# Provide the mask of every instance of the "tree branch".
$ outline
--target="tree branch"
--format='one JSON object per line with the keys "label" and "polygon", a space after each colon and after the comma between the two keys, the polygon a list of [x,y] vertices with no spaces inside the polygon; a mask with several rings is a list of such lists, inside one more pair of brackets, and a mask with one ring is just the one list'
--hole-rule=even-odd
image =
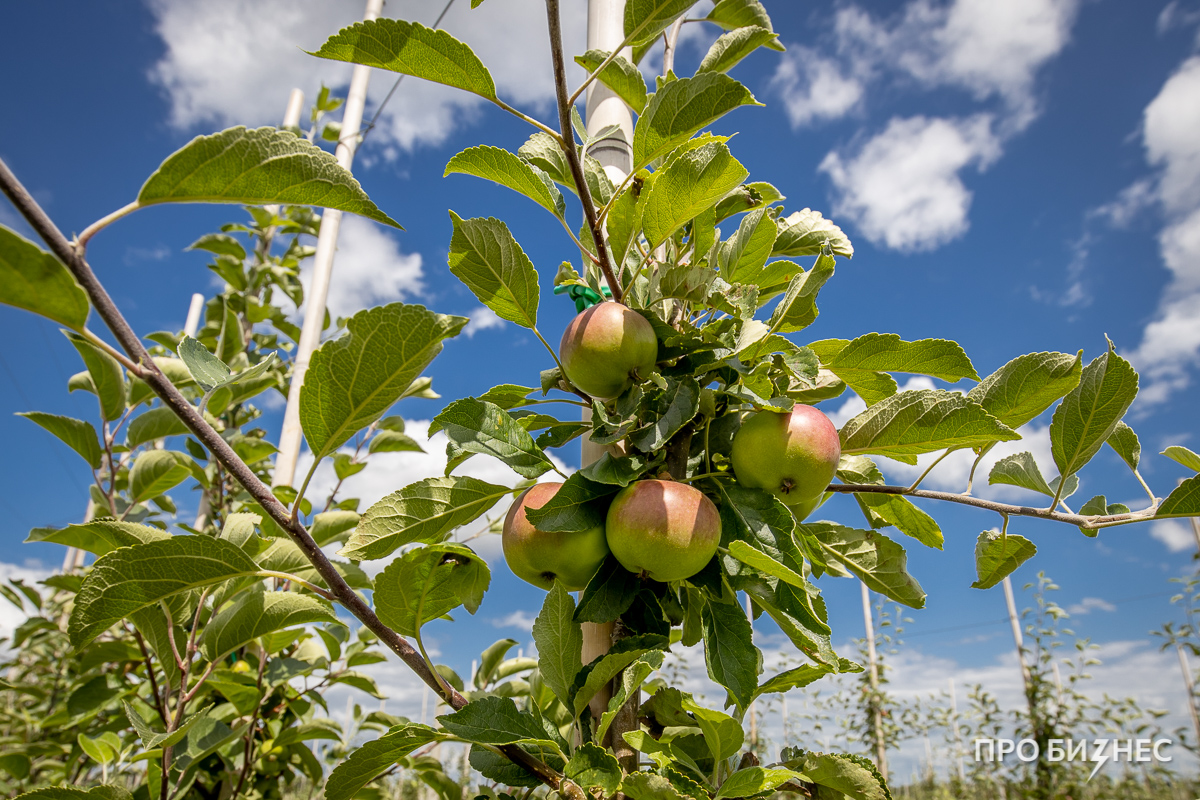
{"label": "tree branch", "polygon": [[1004,515],[1032,517],[1066,523],[1088,529],[1096,529],[1152,519],[1159,502],[1144,510],[1123,514],[1090,516],[1057,512],[1049,509],[1020,506],[990,501],[961,494],[947,492],[913,489],[909,487],[877,484],[832,484],[827,487],[827,491],[845,493],[876,493],[898,495],[957,503],[984,509]]}
{"label": "tree branch", "polygon": [[616,302],[622,302],[622,290],[614,271],[604,239],[604,231],[591,197],[575,141],[570,112],[572,107],[567,90],[558,0],[546,0],[547,13],[557,100],[561,132],[561,144],[569,165],[594,242],[600,267]]}
{"label": "tree branch", "polygon": [[[4,160],[0,158],[0,188],[60,261],[67,267],[87,294],[92,305],[131,359],[140,366],[143,378],[167,408],[171,409],[226,470],[288,535],[312,564],[337,600],[369,629],[432,689],[456,710],[466,706],[467,700],[451,687],[447,692],[410,643],[380,621],[372,609],[349,586],[305,528],[236,454],[227,442],[203,418],[156,365],[85,259],[67,239],[11,171]],[[571,800],[588,800],[581,790],[569,791],[572,784],[563,782],[561,774],[514,745],[501,748],[508,758],[528,770],[553,789],[563,788],[569,792]]]}

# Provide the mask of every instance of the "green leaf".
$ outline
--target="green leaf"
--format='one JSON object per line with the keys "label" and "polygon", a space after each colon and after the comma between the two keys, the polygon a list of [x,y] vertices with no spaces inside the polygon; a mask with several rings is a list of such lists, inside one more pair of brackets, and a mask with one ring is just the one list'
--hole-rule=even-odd
{"label": "green leaf", "polygon": [[511,189],[529,198],[560,218],[565,214],[565,202],[561,192],[546,173],[514,154],[501,148],[483,145],[470,148],[453,156],[445,168],[444,176],[452,174],[465,174],[491,181]]}
{"label": "green leaf", "polygon": [[660,463],[660,459],[654,456],[644,457],[638,454],[616,457],[605,451],[598,460],[580,470],[577,474],[595,482],[608,484],[624,488]]}
{"label": "green leaf", "polygon": [[786,769],[754,766],[738,770],[728,777],[718,790],[716,799],[749,797],[772,791],[787,782],[805,780],[805,775]]}
{"label": "green leaf", "polygon": [[119,362],[112,356],[77,334],[66,332],[68,338],[82,357],[92,381],[93,387],[99,399],[101,415],[105,421],[119,420],[126,410],[127,390],[123,372]]}
{"label": "green leaf", "polygon": [[79,524],[72,524],[63,529],[39,528],[31,531],[25,542],[51,542],[81,549],[98,556],[102,556],[116,549],[146,542],[172,538],[170,534],[157,528],[108,518],[102,518]]}
{"label": "green leaf", "polygon": [[460,544],[445,543],[426,545],[409,550],[391,562],[375,580],[374,601],[379,618],[402,635],[413,637],[426,622],[446,615],[461,604],[474,614],[490,581],[490,572],[485,561],[469,548]]}
{"label": "green leaf", "polygon": [[177,435],[188,434],[189,430],[171,408],[159,407],[147,411],[134,418],[129,424],[126,436],[126,446],[132,449],[144,443]]}
{"label": "green leaf", "polygon": [[140,206],[171,202],[231,203],[248,205],[279,204],[312,205],[354,213],[397,228],[401,227],[372,202],[349,171],[341,167],[333,155],[289,131],[272,127],[252,129],[238,126],[210,135],[198,136],[167,158],[142,186],[137,199]]}
{"label": "green leaf", "polygon": [[48,252],[7,228],[0,226],[0,302],[38,314],[80,332],[85,328],[90,308],[86,294],[63,264]]}
{"label": "green leaf", "polygon": [[72,645],[78,649],[88,644],[113,624],[148,606],[185,591],[221,583],[232,578],[255,574],[259,568],[239,546],[227,541],[204,536],[185,535],[119,548],[98,559],[84,580],[68,625],[68,632]]}
{"label": "green leaf", "polygon": [[621,672],[620,683],[609,701],[607,709],[602,714],[593,738],[598,741],[603,741],[618,712],[641,687],[650,675],[661,669],[665,656],[664,651],[656,650],[648,653]]}
{"label": "green leaf", "polygon": [[1026,538],[1013,534],[1004,534],[994,531],[985,531],[978,536],[975,552],[975,557],[978,580],[972,583],[972,588],[986,589],[993,587],[1036,553],[1036,547]]}
{"label": "green leaf", "polygon": [[734,283],[750,283],[761,284],[761,277],[766,263],[771,254],[777,230],[771,209],[759,208],[748,213],[741,221],[735,234],[720,245],[713,264],[727,281]]}
{"label": "green leaf", "polygon": [[524,739],[545,739],[547,734],[533,715],[519,711],[512,698],[493,696],[487,696],[471,702],[456,712],[437,717],[443,728],[455,736],[476,743],[495,745],[512,744]]}
{"label": "green leaf", "polygon": [[569,591],[565,589],[560,581],[555,581],[547,595],[540,613],[533,624],[532,635],[537,646],[539,671],[543,680],[565,707],[570,703],[570,691],[576,676],[582,668],[581,651],[583,644],[582,625],[574,619],[575,603]]}
{"label": "green leaf", "polygon": [[618,642],[605,654],[598,657],[587,665],[576,675],[572,690],[572,702],[568,705],[574,716],[578,716],[588,705],[593,696],[623,670],[652,650],[666,650],[669,644],[668,637],[656,634],[642,634],[625,638]]}
{"label": "green leaf", "polygon": [[624,35],[633,44],[650,41],[673,23],[675,19],[684,13],[695,4],[696,0],[628,0],[624,7]]}
{"label": "green leaf", "polygon": [[[726,30],[730,30],[752,25],[758,26],[773,31],[772,23],[766,10],[759,0],[719,0],[705,19]],[[783,45],[776,42],[766,45],[772,49],[783,51]]]}
{"label": "green leaf", "polygon": [[[631,800],[684,800],[680,794],[666,777],[650,772],[634,772],[625,776],[621,781],[620,788],[622,794]],[[642,735],[643,746],[657,743],[650,736],[641,730],[626,732],[625,737],[627,741],[636,734]],[[647,751],[653,752],[650,748],[646,747]],[[664,751],[669,748],[663,747]]]}
{"label": "green leaf", "polygon": [[553,464],[525,429],[505,411],[492,404],[472,398],[464,398],[450,404],[434,418],[433,423],[445,431],[448,438],[447,455],[451,467],[463,454],[472,453],[490,455],[499,459],[524,478],[535,478],[553,468]]}
{"label": "green leaf", "polygon": [[1118,356],[1110,342],[1108,352],[1092,361],[1082,372],[1079,385],[1066,396],[1053,415],[1050,428],[1052,454],[1062,476],[1067,477],[1081,469],[1102,447],[1138,393],[1138,375],[1127,361]]}
{"label": "green leaf", "polygon": [[203,236],[187,248],[187,250],[204,250],[219,256],[227,256],[240,262],[246,258],[246,252],[239,240],[232,236],[218,233],[211,233]]}
{"label": "green leaf", "polygon": [[700,388],[692,377],[666,378],[666,390],[656,388],[646,391],[639,409],[641,425],[628,432],[627,440],[630,445],[645,453],[655,453],[661,451],[675,434],[694,418],[698,412]]}
{"label": "green leaf", "polygon": [[615,620],[630,607],[640,588],[638,576],[626,569],[610,554],[601,565],[584,590],[575,613],[575,618],[579,621],[602,623]]}
{"label": "green leaf", "polygon": [[468,46],[444,31],[427,28],[419,23],[382,18],[355,24],[343,29],[329,39],[312,55],[333,60],[361,64],[412,76],[458,88],[492,100],[496,99],[495,85],[488,70]]}
{"label": "green leaf", "polygon": [[480,517],[512,490],[508,487],[491,484],[466,475],[423,479],[387,496],[370,507],[358,522],[357,528],[338,554],[356,560],[372,560],[386,557],[405,544],[419,542],[431,544],[441,542],[454,530]]}
{"label": "green leaf", "polygon": [[189,468],[182,459],[187,457],[171,451],[161,450],[146,450],[138,456],[129,474],[129,487],[131,498],[136,502],[143,502],[163,494],[186,479],[191,473]]}
{"label": "green leaf", "polygon": [[978,375],[962,348],[955,342],[938,339],[927,339],[910,342],[902,341],[898,335],[871,333],[852,340],[824,365],[849,384],[854,384],[849,376],[858,371],[911,373],[927,375],[954,383],[963,378],[978,380]]}
{"label": "green leaf", "polygon": [[449,249],[449,268],[474,294],[483,303],[501,318],[530,329],[536,326],[539,297],[537,271],[503,221],[492,218],[463,219],[450,211],[454,230]]}
{"label": "green leaf", "polygon": [[348,757],[332,771],[325,785],[324,795],[326,800],[350,800],[365,786],[404,758],[423,746],[448,738],[446,734],[424,725],[406,723],[392,729],[377,739],[369,741],[351,750]]}
{"label": "green leaf", "polygon": [[152,750],[158,748],[171,746],[182,740],[193,726],[204,717],[204,711],[192,714],[175,730],[169,733],[156,731],[136,710],[129,702],[123,700],[122,705],[126,715],[142,743],[143,750]]}
{"label": "green leaf", "polygon": [[232,370],[222,361],[197,340],[185,335],[181,340],[177,351],[180,358],[186,366],[191,376],[205,392],[211,392],[226,383],[232,374]]}
{"label": "green leaf", "polygon": [[68,417],[40,412],[25,412],[16,414],[37,424],[54,435],[80,455],[95,470],[101,466],[102,452],[97,433],[93,425],[88,422]]}
{"label": "green leaf", "polygon": [[777,37],[772,31],[756,26],[745,26],[728,32],[720,36],[709,49],[698,68],[696,73],[713,72],[727,72],[760,47],[776,41]]}
{"label": "green leaf", "polygon": [[1156,518],[1200,516],[1200,474],[1182,481],[1163,502],[1155,514]]}
{"label": "green leaf", "polygon": [[730,757],[740,750],[744,742],[744,735],[741,724],[730,715],[701,706],[689,695],[684,695],[683,708],[692,714],[703,731],[705,743],[717,761]]}
{"label": "green leaf", "polygon": [[868,531],[850,528],[827,522],[817,522],[798,525],[798,530],[818,544],[826,557],[839,563],[862,580],[869,588],[884,595],[897,602],[915,608],[924,608],[926,594],[916,580],[907,571],[906,553],[901,546],[877,531]]}
{"label": "green leaf", "polygon": [[567,186],[575,191],[571,170],[565,154],[557,141],[547,133],[539,131],[533,134],[518,150],[519,157],[545,172],[554,182]]}
{"label": "green leaf", "polygon": [[491,682],[498,679],[497,673],[499,667],[508,651],[519,643],[515,640],[506,638],[495,642],[481,653],[478,669],[475,674],[473,681],[476,688],[483,689]]}
{"label": "green leaf", "polygon": [[[612,90],[637,114],[643,113],[647,102],[647,88],[646,83],[639,69],[623,56],[617,55],[596,78]],[[592,74],[610,54],[606,51],[593,49],[575,57],[575,62]]]}
{"label": "green leaf", "polygon": [[539,508],[526,508],[526,517],[537,529],[550,532],[582,532],[604,525],[610,499],[620,488],[616,486],[593,482],[577,472],[567,479],[550,500]]}
{"label": "green leaf", "polygon": [[1057,400],[1078,386],[1082,367],[1082,351],[1075,356],[1054,352],[1044,352],[1022,355],[1009,362],[971,389],[967,396],[1009,427],[1015,429],[1033,420]]}
{"label": "green leaf", "polygon": [[777,221],[779,229],[771,256],[790,256],[794,257],[818,255],[828,248],[834,255],[852,259],[854,252],[851,242],[840,228],[817,211],[805,208]]}
{"label": "green leaf", "polygon": [[1161,454],[1196,472],[1200,472],[1200,455],[1199,455],[1185,447],[1175,445],[1167,447]]}
{"label": "green leaf", "polygon": [[728,547],[729,554],[740,562],[791,585],[802,589],[806,587],[805,579],[799,574],[769,555],[744,541],[737,540],[730,543]]}
{"label": "green leaf", "polygon": [[527,397],[534,392],[534,388],[511,384],[503,384],[490,389],[478,398],[483,401],[492,403],[505,410],[509,410],[515,408],[528,405]]}
{"label": "green leaf", "polygon": [[[754,696],[762,655],[752,642],[752,627],[744,611],[739,605],[714,601],[708,597],[701,612],[705,657],[709,677],[728,690],[730,696],[740,708],[747,708]],[[742,541],[733,544],[745,545]]]}
{"label": "green leaf", "polygon": [[241,594],[236,602],[225,607],[206,625],[199,641],[200,652],[211,662],[216,662],[235,650],[267,634],[298,625],[314,623],[337,623],[337,618],[328,604],[312,597],[291,592],[266,592],[252,591]]}
{"label": "green leaf", "polygon": [[387,452],[425,452],[423,448],[413,439],[405,434],[394,431],[383,430],[377,432],[371,439],[368,449],[368,453]]}
{"label": "green leaf", "polygon": [[[761,105],[744,85],[721,73],[708,72],[689,78],[683,78],[667,84],[653,96],[635,126],[633,147],[634,169],[640,169],[684,143],[702,128],[742,105]],[[638,3],[632,2],[626,5],[626,18],[628,22],[631,7]],[[643,2],[662,2],[662,0],[643,0]]]}
{"label": "green leaf", "polygon": [[587,741],[575,750],[564,771],[564,775],[583,789],[600,788],[606,797],[617,791],[622,779],[622,772],[616,758],[604,748]]}
{"label": "green leaf", "polygon": [[907,463],[915,464],[917,455],[953,447],[974,447],[992,442],[1019,439],[1019,435],[961,394],[939,390],[903,391],[878,402],[847,422],[840,431],[842,454],[875,454],[888,456]]}
{"label": "green leaf", "polygon": [[673,160],[656,175],[651,188],[643,202],[642,221],[644,231],[653,248],[664,241],[680,228],[717,202],[748,175],[747,171],[731,154],[727,144],[717,141],[686,152]]}
{"label": "green leaf", "polygon": [[785,693],[794,688],[803,688],[830,673],[828,666],[805,664],[774,676],[763,683],[756,691],[756,696],[771,693]]}
{"label": "green leaf", "polygon": [[[852,800],[891,800],[891,794],[875,766],[866,758],[850,755],[801,752],[798,759],[785,761],[787,767],[800,771],[808,777],[808,781],[822,787],[826,787]],[[828,794],[831,798],[837,795],[821,793],[818,797]]]}
{"label": "green leaf", "polygon": [[[989,484],[1007,484],[1031,490],[1053,498],[1058,488],[1060,479],[1055,479],[1047,484],[1031,453],[1022,452],[1001,459],[994,466],[989,476]],[[1079,484],[1078,476],[1072,475],[1067,478],[1064,489],[1061,495],[1064,499],[1074,494]]]}
{"label": "green leaf", "polygon": [[812,269],[806,272],[802,271],[791,279],[783,296],[774,310],[767,323],[769,330],[783,333],[799,331],[812,324],[818,316],[816,300],[819,291],[834,273],[834,257],[827,255],[820,255]]}
{"label": "green leaf", "polygon": [[417,305],[394,303],[358,312],[347,321],[347,334],[325,343],[313,353],[300,394],[300,420],[310,449],[318,461],[334,452],[357,432],[381,417],[403,394],[442,350],[444,340],[457,335],[467,323],[467,318],[437,314]]}

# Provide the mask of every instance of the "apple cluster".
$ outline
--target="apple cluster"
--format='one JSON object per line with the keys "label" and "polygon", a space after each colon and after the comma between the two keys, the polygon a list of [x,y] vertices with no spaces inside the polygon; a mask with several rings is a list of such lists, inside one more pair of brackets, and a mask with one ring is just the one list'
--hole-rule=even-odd
{"label": "apple cluster", "polygon": [[[528,519],[526,509],[539,509],[554,497],[563,483],[538,483],[523,492],[512,505],[503,524],[503,549],[508,565],[517,576],[547,591],[557,579],[570,591],[582,590],[610,554],[626,569],[645,578],[666,583],[691,578],[712,560],[721,542],[721,517],[713,501],[693,485],[665,478],[637,480],[614,495],[603,524],[581,531],[543,531]],[[792,511],[797,520],[803,520],[821,503],[841,457],[838,431],[826,415],[812,406],[797,403],[790,412],[754,411],[746,414],[733,438],[730,459],[734,478],[744,487],[770,492]],[[566,377],[574,387],[601,401],[616,398],[634,383],[646,379],[658,359],[658,344],[653,327],[641,314],[619,303],[608,301],[592,306],[575,317],[565,330],[560,345],[560,359]]]}

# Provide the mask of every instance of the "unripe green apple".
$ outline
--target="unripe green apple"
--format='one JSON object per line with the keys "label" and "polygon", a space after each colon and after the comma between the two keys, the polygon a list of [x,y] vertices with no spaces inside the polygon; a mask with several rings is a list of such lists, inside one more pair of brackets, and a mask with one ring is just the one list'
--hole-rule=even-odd
{"label": "unripe green apple", "polygon": [[743,422],[732,443],[731,462],[738,481],[743,486],[768,490],[793,510],[799,520],[813,510],[835,474],[841,451],[838,432],[827,416],[810,405],[796,404],[790,413],[762,411],[751,414]]}
{"label": "unripe green apple", "polygon": [[715,554],[721,538],[721,524],[717,508],[704,494],[689,485],[673,481],[643,480],[632,484],[616,494],[607,514],[606,531],[609,548],[620,563],[628,570],[661,582],[681,580],[692,576],[705,567]]}
{"label": "unripe green apple", "polygon": [[539,588],[549,590],[556,578],[571,592],[583,589],[609,553],[603,525],[577,532],[542,531],[534,527],[526,515],[526,508],[540,508],[557,493],[562,483],[538,483],[528,489],[515,500],[506,517],[502,534],[502,545],[506,561],[514,574]]}
{"label": "unripe green apple", "polygon": [[593,397],[607,399],[617,397],[630,385],[636,375],[643,377],[652,369],[657,359],[657,342],[653,327],[644,317],[620,303],[605,301],[589,308],[575,317],[564,331],[560,344],[559,354],[567,379],[577,388]]}

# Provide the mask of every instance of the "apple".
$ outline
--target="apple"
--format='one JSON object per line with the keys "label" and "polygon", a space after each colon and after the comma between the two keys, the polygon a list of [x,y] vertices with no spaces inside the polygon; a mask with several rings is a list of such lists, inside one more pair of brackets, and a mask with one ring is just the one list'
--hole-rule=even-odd
{"label": "apple", "polygon": [[653,327],[646,319],[635,311],[617,302],[605,301],[593,306],[576,316],[564,331],[559,348],[559,357],[567,378],[574,386],[592,397],[608,399],[618,397],[637,377],[645,377],[657,361],[657,342]]}
{"label": "apple", "polygon": [[524,580],[547,591],[558,579],[569,591],[583,590],[609,553],[603,525],[577,532],[542,531],[536,528],[526,517],[526,508],[540,508],[554,496],[563,484],[549,482],[535,484],[519,496],[512,505],[505,519],[502,535],[503,554],[512,572]]}
{"label": "apple", "polygon": [[791,508],[798,519],[802,519],[813,510],[835,474],[841,452],[838,431],[826,415],[812,406],[797,403],[790,413],[763,411],[749,414],[732,441],[731,460],[735,475],[741,486],[768,490]]}
{"label": "apple", "polygon": [[691,577],[705,567],[715,554],[721,538],[721,524],[717,507],[702,492],[686,484],[665,480],[642,480],[634,483],[619,492],[609,507],[605,526],[609,548],[618,561],[628,570],[661,582],[676,581]]}

